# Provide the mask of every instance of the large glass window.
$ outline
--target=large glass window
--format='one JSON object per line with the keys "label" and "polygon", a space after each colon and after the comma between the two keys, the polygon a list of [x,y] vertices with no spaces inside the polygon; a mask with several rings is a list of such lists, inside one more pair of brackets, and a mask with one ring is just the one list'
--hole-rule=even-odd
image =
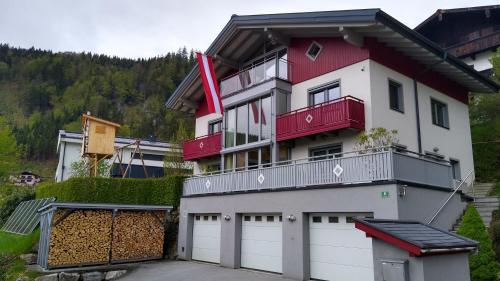
{"label": "large glass window", "polygon": [[435,125],[449,129],[449,121],[448,110],[447,105],[431,98],[431,99],[432,121]]}
{"label": "large glass window", "polygon": [[248,142],[250,143],[255,142],[259,140],[259,130],[260,132],[259,123],[260,125],[259,117],[259,113],[260,109],[259,100],[256,100],[249,103],[249,110],[248,127],[248,131],[249,133],[248,138]]}
{"label": "large glass window", "polygon": [[270,146],[266,146],[266,147],[261,148],[261,165],[264,167],[269,167],[271,164],[271,150]]}
{"label": "large glass window", "polygon": [[236,171],[245,169],[246,165],[246,152],[242,151],[243,152],[239,152],[235,153],[236,159]]}
{"label": "large glass window", "polygon": [[229,171],[227,170],[232,170],[234,166],[233,163],[233,154],[227,154],[225,155],[224,156],[224,170]]}
{"label": "large glass window", "polygon": [[233,147],[235,144],[234,140],[235,136],[236,128],[236,111],[235,109],[231,109],[227,111],[226,118],[225,142],[225,147]]}
{"label": "large glass window", "polygon": [[255,169],[259,167],[269,167],[271,164],[271,150],[270,146],[266,146],[248,151],[241,151],[233,153],[226,154],[224,157],[225,169],[227,171],[234,170],[238,171],[246,169]]}
{"label": "large glass window", "polygon": [[248,151],[248,167],[249,169],[253,169],[258,168],[259,162],[259,149],[255,150]]}
{"label": "large glass window", "polygon": [[271,116],[271,112],[272,108],[271,103],[271,97],[267,97],[261,100],[262,111],[261,109],[261,127],[262,125],[261,134],[261,139],[263,140],[270,139],[271,137],[271,122],[272,124]]}
{"label": "large glass window", "polygon": [[316,105],[325,102],[337,99],[341,97],[340,91],[340,87],[339,83],[336,82],[314,90],[310,91],[309,95],[309,101],[310,105]]}
{"label": "large glass window", "polygon": [[246,144],[247,125],[248,115],[248,111],[247,104],[245,104],[238,107],[237,108],[237,117],[236,138],[236,145],[239,145]]}

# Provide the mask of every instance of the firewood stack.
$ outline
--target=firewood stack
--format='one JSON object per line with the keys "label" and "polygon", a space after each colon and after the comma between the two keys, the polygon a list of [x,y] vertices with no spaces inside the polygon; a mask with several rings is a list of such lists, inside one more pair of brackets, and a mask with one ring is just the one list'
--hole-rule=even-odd
{"label": "firewood stack", "polygon": [[112,261],[131,260],[154,258],[158,258],[163,256],[164,230],[165,212],[124,211],[118,211],[115,215],[115,219],[113,227],[112,256]]}
{"label": "firewood stack", "polygon": [[59,209],[54,215],[52,222],[53,226],[51,231],[50,248],[48,259],[48,265],[53,266],[88,264],[107,263],[109,259],[110,244],[111,240],[112,211],[92,210],[77,210],[67,215],[70,210]]}

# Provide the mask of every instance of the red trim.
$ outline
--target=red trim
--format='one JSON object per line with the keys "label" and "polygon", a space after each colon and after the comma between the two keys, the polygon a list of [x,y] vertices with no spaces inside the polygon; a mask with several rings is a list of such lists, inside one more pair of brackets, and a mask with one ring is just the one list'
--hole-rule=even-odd
{"label": "red trim", "polygon": [[221,148],[222,133],[219,132],[214,134],[205,136],[199,137],[195,139],[186,141],[183,144],[183,158],[185,161],[194,160],[202,158],[216,155],[220,154]]}
{"label": "red trim", "polygon": [[412,244],[408,242],[395,237],[379,230],[357,221],[355,223],[355,227],[360,230],[364,231],[367,235],[371,236],[403,249],[409,252],[413,256],[422,256],[421,248]]}
{"label": "red trim", "polygon": [[366,47],[368,47],[370,51],[370,59],[371,59],[383,65],[411,78],[418,76],[417,80],[421,83],[462,102],[468,105],[468,89],[450,80],[437,72],[431,70],[427,71],[425,66],[393,49],[384,44],[379,42],[374,38],[365,38]]}

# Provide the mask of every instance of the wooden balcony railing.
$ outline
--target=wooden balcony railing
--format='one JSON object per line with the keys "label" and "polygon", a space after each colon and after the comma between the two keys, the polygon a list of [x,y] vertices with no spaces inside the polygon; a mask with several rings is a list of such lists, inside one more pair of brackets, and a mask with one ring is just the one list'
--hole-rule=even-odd
{"label": "wooden balcony railing", "polygon": [[276,135],[277,141],[282,141],[306,136],[315,134],[328,132],[347,128],[364,129],[365,125],[364,104],[362,100],[349,96],[300,109],[285,113],[277,116],[276,123]]}
{"label": "wooden balcony railing", "polygon": [[221,141],[222,133],[218,133],[201,137],[191,140],[189,140],[183,143],[183,160],[187,161],[207,157],[219,154],[221,150]]}

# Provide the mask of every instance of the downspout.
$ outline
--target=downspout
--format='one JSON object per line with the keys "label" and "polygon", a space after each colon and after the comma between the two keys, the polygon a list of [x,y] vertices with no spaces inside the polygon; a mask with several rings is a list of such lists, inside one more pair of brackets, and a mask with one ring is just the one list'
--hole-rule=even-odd
{"label": "downspout", "polygon": [[65,161],[65,156],[66,146],[66,142],[64,142],[63,156],[62,159],[61,176],[60,181],[63,181],[64,177]]}
{"label": "downspout", "polygon": [[413,80],[414,92],[415,107],[416,113],[416,119],[417,135],[418,151],[421,155],[422,153],[422,139],[421,135],[420,114],[419,109],[418,88],[418,83],[417,79],[435,66],[445,61],[447,57],[447,52],[445,52],[442,59],[439,61],[429,66],[414,76]]}

